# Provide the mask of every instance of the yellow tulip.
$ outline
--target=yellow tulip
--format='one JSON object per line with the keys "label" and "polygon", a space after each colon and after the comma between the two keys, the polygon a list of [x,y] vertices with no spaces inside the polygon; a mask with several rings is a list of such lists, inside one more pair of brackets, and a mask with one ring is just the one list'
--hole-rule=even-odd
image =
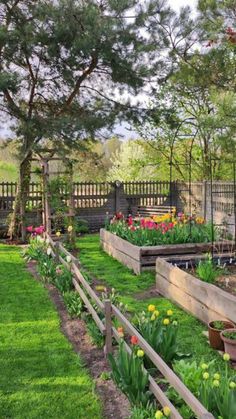
{"label": "yellow tulip", "polygon": [[202,370],[203,369],[204,370],[208,369],[208,365],[204,363],[201,365]]}
{"label": "yellow tulip", "polygon": [[215,380],[217,379],[213,380],[213,387],[219,387],[220,385],[220,384],[219,380]]}
{"label": "yellow tulip", "polygon": [[169,325],[170,321],[168,318],[165,318],[163,321],[164,326],[165,325]]}
{"label": "yellow tulip", "polygon": [[232,382],[229,383],[230,390],[231,389],[235,389],[236,387],[236,383],[232,381]]}
{"label": "yellow tulip", "polygon": [[223,358],[224,361],[229,361],[230,359],[230,355],[228,353],[224,353]]}
{"label": "yellow tulip", "polygon": [[171,409],[167,406],[166,405],[163,409],[164,414],[166,417],[170,416],[171,412]]}
{"label": "yellow tulip", "polygon": [[172,316],[173,314],[173,312],[170,308],[168,311],[167,309],[167,314],[168,316]]}
{"label": "yellow tulip", "polygon": [[141,358],[144,356],[144,351],[140,349],[137,351],[137,355],[140,359]]}
{"label": "yellow tulip", "polygon": [[153,321],[157,318],[156,317],[154,313],[156,312],[154,312],[151,317],[151,321]]}
{"label": "yellow tulip", "polygon": [[67,230],[69,233],[73,231],[73,226],[72,225],[68,226],[68,229]]}
{"label": "yellow tulip", "polygon": [[220,374],[216,373],[215,372],[214,376],[213,376],[215,380],[220,380]]}
{"label": "yellow tulip", "polygon": [[148,306],[148,312],[154,312],[155,310],[155,305],[151,304]]}
{"label": "yellow tulip", "polygon": [[160,419],[164,416],[163,415],[162,411],[158,410],[155,414],[155,419]]}
{"label": "yellow tulip", "polygon": [[159,312],[158,310],[155,310],[153,314],[157,317],[158,317],[160,313]]}
{"label": "yellow tulip", "polygon": [[209,379],[209,374],[210,373],[206,372],[204,373],[203,374],[203,379],[205,380]]}
{"label": "yellow tulip", "polygon": [[57,231],[56,234],[57,237],[60,237],[61,236],[61,232],[59,231]]}

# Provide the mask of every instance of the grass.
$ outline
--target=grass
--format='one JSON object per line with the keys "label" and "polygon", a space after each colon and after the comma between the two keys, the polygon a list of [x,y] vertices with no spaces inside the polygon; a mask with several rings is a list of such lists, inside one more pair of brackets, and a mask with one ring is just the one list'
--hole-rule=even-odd
{"label": "grass", "polygon": [[59,318],[46,290],[41,283],[36,282],[27,271],[18,248],[0,245],[0,356],[1,360],[0,367],[0,419],[29,419],[52,418],[75,419],[89,417],[96,419],[102,418],[100,402],[94,392],[94,384],[84,367],[78,355],[74,353],[72,348],[60,330],[60,323]]}
{"label": "grass", "polygon": [[16,182],[18,177],[18,170],[17,166],[13,163],[2,161],[0,159],[0,182]]}
{"label": "grass", "polygon": [[122,294],[121,301],[128,306],[129,312],[133,315],[147,309],[148,304],[154,304],[160,312],[166,311],[171,308],[174,312],[174,317],[180,323],[178,339],[180,352],[186,354],[190,354],[189,361],[196,360],[197,362],[214,360],[219,371],[224,369],[225,366],[221,356],[208,345],[206,338],[202,333],[207,329],[205,325],[192,316],[175,305],[169,299],[156,297],[147,299],[137,299],[135,294],[146,290],[155,283],[155,276],[154,272],[145,272],[140,275],[136,275],[130,270],[119,262],[107,254],[100,248],[99,235],[95,234],[82,236],[78,239],[79,257],[82,264],[90,273],[100,279],[102,283],[114,288]]}

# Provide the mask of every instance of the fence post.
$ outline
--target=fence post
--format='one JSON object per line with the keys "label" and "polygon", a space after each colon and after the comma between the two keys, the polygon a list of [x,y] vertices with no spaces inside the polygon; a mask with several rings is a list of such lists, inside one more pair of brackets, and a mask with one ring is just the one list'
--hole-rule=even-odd
{"label": "fence post", "polygon": [[115,211],[117,214],[120,210],[120,196],[121,182],[117,180],[117,181],[114,182],[115,194]]}
{"label": "fence post", "polygon": [[104,351],[106,358],[109,353],[112,353],[112,316],[111,318],[112,312],[111,301],[109,300],[104,300],[105,316],[105,325],[106,329],[105,336],[105,344]]}

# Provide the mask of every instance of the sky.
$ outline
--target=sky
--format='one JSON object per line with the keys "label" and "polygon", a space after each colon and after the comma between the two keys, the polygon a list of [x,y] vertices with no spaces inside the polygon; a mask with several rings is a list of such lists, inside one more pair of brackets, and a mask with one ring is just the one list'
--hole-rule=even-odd
{"label": "sky", "polygon": [[[196,7],[198,0],[190,0],[192,1],[186,0],[169,0],[168,2],[177,12],[181,7],[186,6],[190,6],[193,10],[193,14],[195,10],[196,12]],[[114,133],[115,134],[124,137],[124,139],[131,138],[136,138],[137,134],[124,123],[115,128]],[[0,124],[0,138],[9,135],[9,130],[6,126],[7,124],[2,123],[2,127]]]}

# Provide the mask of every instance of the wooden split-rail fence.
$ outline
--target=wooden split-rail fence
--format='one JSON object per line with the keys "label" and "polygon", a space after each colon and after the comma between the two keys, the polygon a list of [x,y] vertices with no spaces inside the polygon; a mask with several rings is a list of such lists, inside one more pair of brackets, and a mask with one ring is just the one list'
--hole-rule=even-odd
{"label": "wooden split-rail fence", "polygon": [[[79,265],[78,259],[68,252],[59,241],[55,241],[48,235],[46,235],[52,249],[52,254],[55,259],[73,273],[73,284],[100,331],[105,338],[105,344],[104,351],[106,356],[113,351],[112,339],[114,338],[119,344],[121,337],[113,325],[112,320],[115,317],[130,336],[135,335],[138,339],[139,345],[165,379],[175,390],[196,415],[200,419],[214,419],[214,417],[200,402],[190,391],[173,371],[153,349],[137,330],[115,305],[113,305],[109,299],[102,301],[97,295],[88,283],[81,272]],[[149,373],[149,387],[159,404],[163,407],[168,406],[171,411],[171,419],[183,419],[179,412],[169,399],[161,388]],[[125,348],[129,354],[132,350],[125,341]],[[97,310],[103,314],[104,320],[102,321],[98,314]],[[70,256],[72,262],[68,263],[66,260],[66,256]]]}

